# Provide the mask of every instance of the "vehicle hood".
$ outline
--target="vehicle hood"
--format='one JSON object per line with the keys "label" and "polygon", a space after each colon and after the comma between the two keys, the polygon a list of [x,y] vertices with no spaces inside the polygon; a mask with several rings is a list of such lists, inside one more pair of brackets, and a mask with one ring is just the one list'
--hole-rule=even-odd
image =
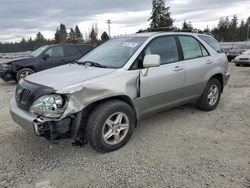
{"label": "vehicle hood", "polygon": [[25,80],[33,83],[53,88],[53,89],[58,90],[79,83],[99,77],[110,73],[115,71],[115,69],[111,69],[101,68],[89,66],[74,64],[68,64],[66,65],[65,65],[50,69],[31,75],[25,78]]}
{"label": "vehicle hood", "polygon": [[33,60],[35,58],[31,57],[21,57],[23,58],[18,58],[6,60],[4,63],[9,64],[13,64],[23,62],[29,62]]}
{"label": "vehicle hood", "polygon": [[238,56],[234,59],[239,60],[241,58],[249,58],[250,60],[250,55],[242,55],[244,54]]}

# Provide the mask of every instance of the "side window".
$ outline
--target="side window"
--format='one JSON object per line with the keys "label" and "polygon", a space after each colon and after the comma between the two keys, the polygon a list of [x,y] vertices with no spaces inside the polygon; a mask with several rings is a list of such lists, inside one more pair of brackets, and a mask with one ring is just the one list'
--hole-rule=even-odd
{"label": "side window", "polygon": [[200,44],[201,50],[202,50],[202,54],[204,57],[209,56],[209,53],[208,52],[203,45]]}
{"label": "side window", "polygon": [[64,56],[63,47],[59,46],[55,46],[57,47],[52,47],[47,50],[45,54],[50,56],[51,57],[63,57]]}
{"label": "side window", "polygon": [[153,40],[150,44],[145,50],[145,55],[156,54],[160,55],[161,59],[161,64],[165,64],[172,63],[178,61],[179,61],[179,55],[177,46],[176,42],[175,37],[169,36],[171,37],[163,37]]}
{"label": "side window", "polygon": [[75,46],[64,46],[64,50],[66,58],[67,57],[72,56],[76,56],[80,54],[80,53],[79,49]]}
{"label": "side window", "polygon": [[195,39],[193,37],[187,36],[180,36],[178,37],[182,47],[184,57],[184,61],[185,60],[201,57],[203,56],[200,43]]}
{"label": "side window", "polygon": [[219,53],[223,53],[223,51],[220,45],[213,37],[204,35],[199,35],[200,38],[204,41],[217,52]]}

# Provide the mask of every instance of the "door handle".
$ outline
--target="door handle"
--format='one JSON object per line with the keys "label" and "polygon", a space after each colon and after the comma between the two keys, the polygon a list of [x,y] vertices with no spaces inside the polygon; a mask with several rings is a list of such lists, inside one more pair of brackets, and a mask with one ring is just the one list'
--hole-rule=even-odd
{"label": "door handle", "polygon": [[213,62],[209,60],[207,60],[206,64],[209,64],[207,65],[212,64],[213,64]]}
{"label": "door handle", "polygon": [[182,66],[177,66],[172,70],[176,72],[181,71],[184,69]]}

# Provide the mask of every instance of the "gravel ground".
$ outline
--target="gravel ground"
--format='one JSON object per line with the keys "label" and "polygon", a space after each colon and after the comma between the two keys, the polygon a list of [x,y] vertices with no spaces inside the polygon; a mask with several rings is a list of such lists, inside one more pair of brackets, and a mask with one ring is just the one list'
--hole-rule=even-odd
{"label": "gravel ground", "polygon": [[192,188],[219,187],[230,187],[234,188],[241,187],[250,188],[250,86],[250,67],[237,67],[230,65],[232,77],[224,92],[220,103],[217,109],[208,113],[201,111],[190,105],[174,109],[158,114],[139,123],[130,142],[120,150],[106,154],[97,153],[88,145],[81,148],[75,148],[71,146],[71,142],[66,140],[54,145],[43,139],[28,133],[17,126],[10,118],[8,105],[11,97],[14,95],[15,83],[4,83],[0,80],[0,187],[21,187],[25,188],[34,187],[117,187],[188,187]]}

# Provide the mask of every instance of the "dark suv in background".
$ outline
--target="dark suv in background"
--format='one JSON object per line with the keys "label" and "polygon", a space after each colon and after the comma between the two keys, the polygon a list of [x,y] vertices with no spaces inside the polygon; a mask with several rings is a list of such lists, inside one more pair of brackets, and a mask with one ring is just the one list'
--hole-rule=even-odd
{"label": "dark suv in background", "polygon": [[18,59],[14,59],[7,63],[0,64],[0,77],[5,81],[9,81],[14,80],[18,81],[23,78],[36,72],[48,69],[70,63],[78,59],[86,54],[94,48],[90,45],[82,44],[56,44],[54,45],[50,45],[41,47],[31,53],[29,57]]}

